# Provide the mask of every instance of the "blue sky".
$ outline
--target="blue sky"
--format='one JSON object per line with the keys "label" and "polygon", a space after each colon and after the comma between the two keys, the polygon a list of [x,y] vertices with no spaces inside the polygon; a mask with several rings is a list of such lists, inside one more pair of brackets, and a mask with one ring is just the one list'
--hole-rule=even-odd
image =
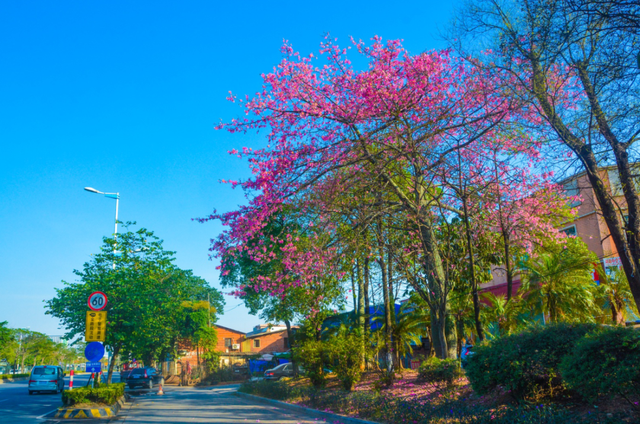
{"label": "blue sky", "polygon": [[[9,321],[10,327],[26,327],[49,334],[63,334],[54,318],[44,315],[43,300],[52,298],[63,280],[74,281],[73,269],[78,269],[101,244],[102,237],[113,232],[115,201],[82,190],[86,186],[120,194],[120,221],[136,221],[162,238],[166,249],[177,251],[177,265],[192,270],[218,288],[216,263],[208,260],[209,241],[222,229],[217,223],[197,224],[190,219],[207,215],[213,210],[229,211],[245,200],[241,192],[219,183],[220,179],[237,179],[249,175],[245,163],[225,152],[233,148],[262,145],[262,135],[231,135],[214,129],[215,124],[239,115],[242,111],[224,99],[230,90],[241,96],[259,91],[261,73],[270,71],[279,60],[283,38],[304,54],[315,52],[326,31],[346,46],[350,36],[367,41],[376,34],[386,39],[402,39],[411,53],[445,47],[437,33],[451,18],[450,2],[436,1],[378,2],[374,1],[268,2],[56,1],[4,1],[0,3],[0,196],[0,321]],[[217,322],[246,332],[260,321],[247,313],[239,300],[227,296],[226,312]]]}

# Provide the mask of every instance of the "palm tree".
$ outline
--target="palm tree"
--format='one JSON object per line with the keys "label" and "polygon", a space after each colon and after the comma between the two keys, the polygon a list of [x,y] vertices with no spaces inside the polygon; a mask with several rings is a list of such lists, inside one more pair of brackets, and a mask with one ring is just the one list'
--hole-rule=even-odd
{"label": "palm tree", "polygon": [[[396,319],[392,329],[392,340],[396,363],[402,368],[402,358],[413,353],[413,345],[418,345],[422,342],[421,338],[427,334],[427,329],[429,324],[430,316],[427,309],[420,306],[410,301],[402,304],[396,316]],[[383,323],[379,330],[385,332],[384,316],[377,316],[372,319]]]}
{"label": "palm tree", "polygon": [[543,314],[549,317],[550,322],[593,322],[599,310],[594,294],[595,286],[592,276],[593,265],[598,262],[594,254],[590,252],[582,240],[569,237],[562,248],[540,254],[524,263],[523,276],[523,283],[519,291],[532,311]]}
{"label": "palm tree", "polygon": [[511,334],[527,323],[523,316],[523,299],[519,296],[513,296],[511,299],[507,300],[506,296],[498,296],[490,292],[486,292],[481,296],[487,303],[484,304],[484,316],[488,323],[494,323],[497,327],[497,334],[490,334],[493,336],[501,336]]}

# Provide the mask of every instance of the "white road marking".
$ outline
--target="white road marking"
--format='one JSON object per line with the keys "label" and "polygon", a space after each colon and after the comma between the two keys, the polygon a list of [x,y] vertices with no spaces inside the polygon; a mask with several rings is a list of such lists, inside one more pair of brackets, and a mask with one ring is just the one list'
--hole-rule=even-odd
{"label": "white road marking", "polygon": [[41,415],[41,416],[36,417],[36,419],[44,419],[45,416],[46,418],[46,416],[55,412],[59,410],[57,408],[53,410]]}

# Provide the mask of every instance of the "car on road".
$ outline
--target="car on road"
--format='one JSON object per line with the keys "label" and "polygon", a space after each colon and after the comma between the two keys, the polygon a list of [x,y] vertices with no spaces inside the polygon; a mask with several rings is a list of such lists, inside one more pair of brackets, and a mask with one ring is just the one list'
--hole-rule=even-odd
{"label": "car on road", "polygon": [[[291,362],[287,363],[281,364],[271,369],[266,370],[264,374],[265,380],[278,380],[283,377],[293,377],[294,375],[293,366]],[[303,368],[298,365],[298,372],[301,374],[305,373]]]}
{"label": "car on road", "polygon": [[31,371],[28,383],[28,393],[31,395],[36,392],[42,392],[46,391],[56,393],[61,393],[64,389],[64,372],[62,368],[58,366],[48,365],[34,366]]}
{"label": "car on road", "polygon": [[126,382],[127,379],[129,375],[133,369],[130,369],[126,370],[120,371],[120,382]]}
{"label": "car on road", "polygon": [[162,374],[158,373],[156,369],[152,367],[145,367],[143,368],[136,368],[132,370],[126,378],[126,382],[129,388],[132,389],[139,386],[145,387],[151,390],[155,384],[164,384],[164,379]]}

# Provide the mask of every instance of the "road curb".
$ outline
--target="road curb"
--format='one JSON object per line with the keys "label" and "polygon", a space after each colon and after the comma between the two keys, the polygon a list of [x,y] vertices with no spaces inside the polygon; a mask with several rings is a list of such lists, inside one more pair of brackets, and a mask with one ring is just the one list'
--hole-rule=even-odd
{"label": "road curb", "polygon": [[55,413],[54,418],[71,419],[83,419],[106,418],[115,417],[123,406],[125,402],[125,398],[123,395],[117,402],[109,406],[101,408],[79,409],[58,408],[58,411]]}
{"label": "road curb", "polygon": [[314,409],[288,403],[253,395],[240,392],[234,392],[233,394],[240,397],[259,402],[276,406],[296,412],[327,419],[329,423],[335,423],[336,421],[341,424],[381,424],[379,423],[350,417],[346,417],[338,414],[325,412]]}

